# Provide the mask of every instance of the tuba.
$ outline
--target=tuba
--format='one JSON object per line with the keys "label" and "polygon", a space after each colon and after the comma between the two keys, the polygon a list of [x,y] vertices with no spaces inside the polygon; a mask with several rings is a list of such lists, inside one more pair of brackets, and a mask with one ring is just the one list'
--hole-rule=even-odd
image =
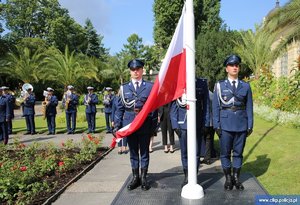
{"label": "tuba", "polygon": [[27,83],[23,84],[21,93],[19,97],[17,98],[16,99],[16,105],[20,106],[25,100],[29,95],[30,94],[26,91],[29,89],[31,89],[33,92],[33,86],[31,84]]}

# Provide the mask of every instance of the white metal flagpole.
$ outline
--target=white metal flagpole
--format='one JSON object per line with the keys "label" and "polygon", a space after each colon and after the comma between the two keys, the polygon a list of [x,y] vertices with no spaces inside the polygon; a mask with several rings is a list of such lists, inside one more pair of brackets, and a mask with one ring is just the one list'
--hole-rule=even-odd
{"label": "white metal flagpole", "polygon": [[197,174],[196,151],[196,109],[195,86],[195,35],[193,5],[193,0],[186,0],[186,9],[184,19],[184,42],[186,50],[186,83],[187,105],[187,136],[188,158],[188,184],[182,188],[181,196],[188,199],[199,199],[204,197],[203,189],[197,182]]}

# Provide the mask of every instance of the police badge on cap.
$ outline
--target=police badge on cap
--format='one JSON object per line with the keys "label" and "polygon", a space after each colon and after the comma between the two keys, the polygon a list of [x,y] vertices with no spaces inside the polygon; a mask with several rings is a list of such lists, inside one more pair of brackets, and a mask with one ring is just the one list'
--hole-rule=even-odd
{"label": "police badge on cap", "polygon": [[241,62],[241,58],[237,55],[231,55],[227,57],[223,64],[226,68],[227,65],[239,65]]}
{"label": "police badge on cap", "polygon": [[131,69],[132,68],[140,68],[144,67],[144,62],[138,59],[134,59],[130,61],[129,60],[128,67],[129,68]]}

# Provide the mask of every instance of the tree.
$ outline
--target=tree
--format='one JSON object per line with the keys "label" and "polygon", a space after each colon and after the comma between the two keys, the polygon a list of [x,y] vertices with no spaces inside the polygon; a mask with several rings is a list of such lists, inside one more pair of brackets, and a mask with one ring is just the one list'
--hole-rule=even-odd
{"label": "tree", "polygon": [[40,79],[41,73],[42,72],[40,68],[41,66],[42,60],[44,56],[43,55],[39,50],[36,51],[32,54],[30,50],[26,47],[24,48],[19,46],[16,50],[17,50],[16,53],[10,52],[8,53],[8,57],[0,63],[1,68],[0,72],[6,74],[12,78],[20,80],[25,83],[32,83],[36,82]]}
{"label": "tree", "polygon": [[263,28],[266,32],[273,33],[279,38],[284,34],[285,41],[282,42],[281,47],[285,47],[288,44],[294,39],[300,39],[300,1],[298,0],[290,0],[285,6],[275,10],[268,15],[264,23]]}
{"label": "tree", "polygon": [[19,38],[28,37],[38,37],[42,38],[46,37],[50,26],[50,22],[60,16],[66,15],[67,11],[61,8],[57,0],[33,0],[29,1],[23,0],[7,0],[5,4],[3,4],[3,10],[2,14],[4,19],[6,22],[6,26],[13,34],[15,36]]}
{"label": "tree", "polygon": [[70,84],[74,85],[78,85],[78,83],[82,80],[94,79],[98,80],[97,76],[98,68],[92,64],[86,56],[82,55],[76,55],[74,51],[70,52],[67,45],[63,54],[60,50],[54,49],[49,51],[48,57],[45,58],[43,69],[43,79],[51,80],[57,82],[57,84],[63,85],[65,87]]}
{"label": "tree", "polygon": [[195,47],[196,49],[196,76],[206,78],[209,80],[210,89],[217,80],[223,79],[226,75],[225,70],[223,64],[224,60],[228,55],[233,53],[234,44],[232,40],[237,38],[237,33],[232,31],[228,31],[224,28],[219,31],[214,30],[203,33],[202,32],[198,35]]}
{"label": "tree", "polygon": [[74,21],[69,15],[67,10],[62,8],[57,0],[34,0],[30,1],[22,0],[7,0],[5,4],[2,5],[3,11],[1,14],[6,23],[6,26],[11,32],[7,34],[10,38],[17,42],[21,39],[26,37],[33,38],[40,38],[45,40],[49,45],[53,45],[59,48],[63,52],[67,44],[70,50],[75,50],[79,52],[83,52],[83,46],[85,38],[84,28]]}
{"label": "tree", "polygon": [[84,28],[77,23],[73,19],[68,16],[62,16],[52,21],[49,29],[49,33],[47,38],[47,42],[51,45],[57,47],[60,51],[64,52],[66,47],[67,45],[70,51],[83,52],[84,54],[85,48],[84,50],[85,38],[85,33]]}
{"label": "tree", "polygon": [[[155,21],[154,30],[154,38],[156,45],[164,50],[167,49],[172,37],[176,27],[176,25],[181,15],[182,9],[184,4],[184,0],[174,0],[170,1],[166,0],[155,0],[153,7]],[[195,37],[203,30],[203,32],[210,30],[217,30],[220,28],[222,21],[219,16],[220,6],[220,0],[194,0],[194,4],[195,30]]]}
{"label": "tree", "polygon": [[108,56],[108,49],[104,48],[104,46],[102,42],[103,38],[103,36],[97,34],[97,33],[90,19],[87,19],[85,23],[86,39],[87,43],[87,47],[85,53],[85,54],[89,56],[93,56],[102,60],[102,61],[106,61]]}
{"label": "tree", "polygon": [[246,65],[247,64],[257,79],[260,75],[262,71],[269,71],[270,73],[270,68],[272,64],[278,55],[278,49],[274,48],[272,51],[272,46],[275,39],[275,35],[265,31],[256,25],[256,32],[249,30],[245,32],[240,32],[241,40],[239,41],[235,41],[235,48],[236,52],[240,55]]}
{"label": "tree", "polygon": [[124,49],[122,49],[121,53],[125,53],[123,54],[129,56],[133,59],[136,58],[142,58],[144,54],[145,48],[144,50],[143,39],[141,38],[136,34],[132,34],[127,38],[127,42],[129,43],[123,45],[124,47]]}

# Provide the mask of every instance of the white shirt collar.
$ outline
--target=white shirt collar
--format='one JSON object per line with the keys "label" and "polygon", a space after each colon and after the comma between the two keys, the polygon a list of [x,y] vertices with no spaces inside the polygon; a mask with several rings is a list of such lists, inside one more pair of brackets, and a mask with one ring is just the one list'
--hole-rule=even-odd
{"label": "white shirt collar", "polygon": [[236,88],[238,85],[238,80],[239,82],[238,78],[236,79],[234,79],[228,78],[228,82],[229,81],[231,85],[233,85],[232,82],[233,81],[237,82],[236,83]]}
{"label": "white shirt collar", "polygon": [[136,82],[140,83],[139,84],[139,86],[141,86],[142,80],[143,79],[138,80],[132,79],[132,83],[135,87],[136,86]]}

